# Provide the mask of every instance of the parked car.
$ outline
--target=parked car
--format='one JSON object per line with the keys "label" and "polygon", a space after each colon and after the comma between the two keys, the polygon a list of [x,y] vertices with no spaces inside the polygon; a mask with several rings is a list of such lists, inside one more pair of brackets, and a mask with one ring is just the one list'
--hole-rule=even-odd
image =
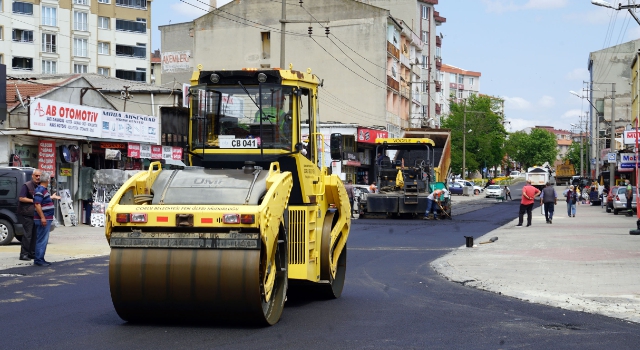
{"label": "parked car", "polygon": [[459,183],[455,182],[453,183],[449,183],[448,185],[448,189],[451,194],[463,195],[463,186]]}
{"label": "parked car", "polygon": [[502,187],[499,185],[489,185],[486,190],[485,193],[486,197],[498,197],[502,196]]}
{"label": "parked car", "polygon": [[604,206],[607,213],[611,213],[613,209],[613,199],[612,199],[614,194],[617,193],[618,186],[614,186],[609,192],[604,200]]}
{"label": "parked car", "polygon": [[455,180],[455,182],[459,183],[463,186],[467,186],[471,187],[471,192],[476,195],[477,195],[484,191],[484,188],[481,187],[476,185],[472,182],[466,180],[458,179],[460,180]]}
{"label": "parked car", "polygon": [[[615,192],[612,201],[612,208],[614,215],[618,215],[619,211],[627,210],[626,203],[627,203],[626,196],[625,191],[626,193],[626,186],[619,186]],[[636,187],[633,185],[632,209],[636,209],[637,205]]]}
{"label": "parked car", "polygon": [[6,245],[10,243],[14,237],[19,241],[21,241],[24,231],[23,225],[18,222],[17,208],[19,192],[23,184],[31,179],[34,168],[20,167],[0,167],[0,245]]}
{"label": "parked car", "polygon": [[524,173],[519,172],[521,171],[513,170],[515,171],[511,171],[509,175],[512,178],[524,177]]}
{"label": "parked car", "polygon": [[359,218],[361,213],[366,211],[367,195],[370,193],[368,185],[353,185],[354,193],[354,207],[352,212],[355,213],[355,217]]}

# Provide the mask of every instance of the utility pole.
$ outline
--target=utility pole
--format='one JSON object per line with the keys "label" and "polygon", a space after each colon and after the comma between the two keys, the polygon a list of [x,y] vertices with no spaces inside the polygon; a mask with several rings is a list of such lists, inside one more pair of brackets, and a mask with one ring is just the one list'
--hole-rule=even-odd
{"label": "utility pole", "polygon": [[[615,83],[612,83],[612,96],[611,119],[611,143],[610,152],[615,152]],[[614,162],[609,164],[609,185],[611,190],[615,185],[615,176],[616,162]]]}
{"label": "utility pole", "polygon": [[285,59],[285,38],[286,16],[286,0],[282,0],[281,29],[281,38],[280,59],[280,68],[282,69],[286,69],[285,64],[286,64]]}
{"label": "utility pole", "polygon": [[462,174],[462,178],[466,180],[466,128],[466,101],[465,99],[463,118],[463,159]]}
{"label": "utility pole", "polygon": [[128,89],[131,87],[127,85],[126,85],[122,87],[126,90],[121,92],[121,95],[124,100],[124,102],[123,111],[126,112],[126,106],[127,100],[131,98],[131,94],[130,96]]}

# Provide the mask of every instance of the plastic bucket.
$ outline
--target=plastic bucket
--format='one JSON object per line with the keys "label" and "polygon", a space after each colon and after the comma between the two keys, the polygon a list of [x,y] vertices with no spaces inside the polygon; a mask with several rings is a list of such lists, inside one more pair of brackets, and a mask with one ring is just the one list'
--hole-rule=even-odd
{"label": "plastic bucket", "polygon": [[473,247],[474,243],[473,242],[473,236],[464,236],[466,240],[466,247]]}

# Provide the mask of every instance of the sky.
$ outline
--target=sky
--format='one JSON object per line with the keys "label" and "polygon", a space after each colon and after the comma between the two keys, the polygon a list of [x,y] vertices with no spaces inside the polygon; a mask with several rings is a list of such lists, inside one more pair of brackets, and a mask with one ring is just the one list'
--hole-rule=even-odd
{"label": "sky", "polygon": [[[514,132],[529,127],[544,125],[566,130],[576,129],[571,124],[580,124],[580,117],[588,112],[589,102],[569,93],[573,91],[586,96],[584,81],[588,81],[588,63],[589,53],[640,38],[640,26],[626,10],[619,11],[594,5],[588,0],[440,0],[435,9],[447,21],[436,28],[437,35],[442,34],[442,55],[443,63],[471,71],[481,72],[480,93],[505,98],[505,114],[507,131]],[[208,7],[209,0],[158,0],[153,2],[152,23],[152,49],[160,49],[160,33],[156,26],[190,21],[203,15]],[[218,0],[218,7],[226,4],[232,0]],[[614,0],[613,2],[627,4],[626,0]]]}

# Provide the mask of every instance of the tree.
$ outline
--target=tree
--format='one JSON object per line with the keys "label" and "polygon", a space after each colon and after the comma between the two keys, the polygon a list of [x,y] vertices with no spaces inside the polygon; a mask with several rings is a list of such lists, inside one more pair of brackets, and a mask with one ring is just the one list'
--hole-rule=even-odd
{"label": "tree", "polygon": [[506,148],[508,153],[512,159],[522,164],[524,169],[534,165],[540,165],[546,162],[553,164],[557,156],[557,147],[556,138],[554,134],[544,129],[534,128],[530,134],[523,132],[517,132],[510,135]]}
{"label": "tree", "polygon": [[453,172],[462,174],[462,155],[465,112],[466,109],[466,166],[468,171],[481,170],[485,167],[489,168],[500,165],[505,154],[504,145],[507,134],[502,123],[502,118],[494,112],[494,102],[487,96],[480,96],[472,95],[460,103],[450,100],[450,114],[442,123],[442,127],[451,129],[451,167]]}

